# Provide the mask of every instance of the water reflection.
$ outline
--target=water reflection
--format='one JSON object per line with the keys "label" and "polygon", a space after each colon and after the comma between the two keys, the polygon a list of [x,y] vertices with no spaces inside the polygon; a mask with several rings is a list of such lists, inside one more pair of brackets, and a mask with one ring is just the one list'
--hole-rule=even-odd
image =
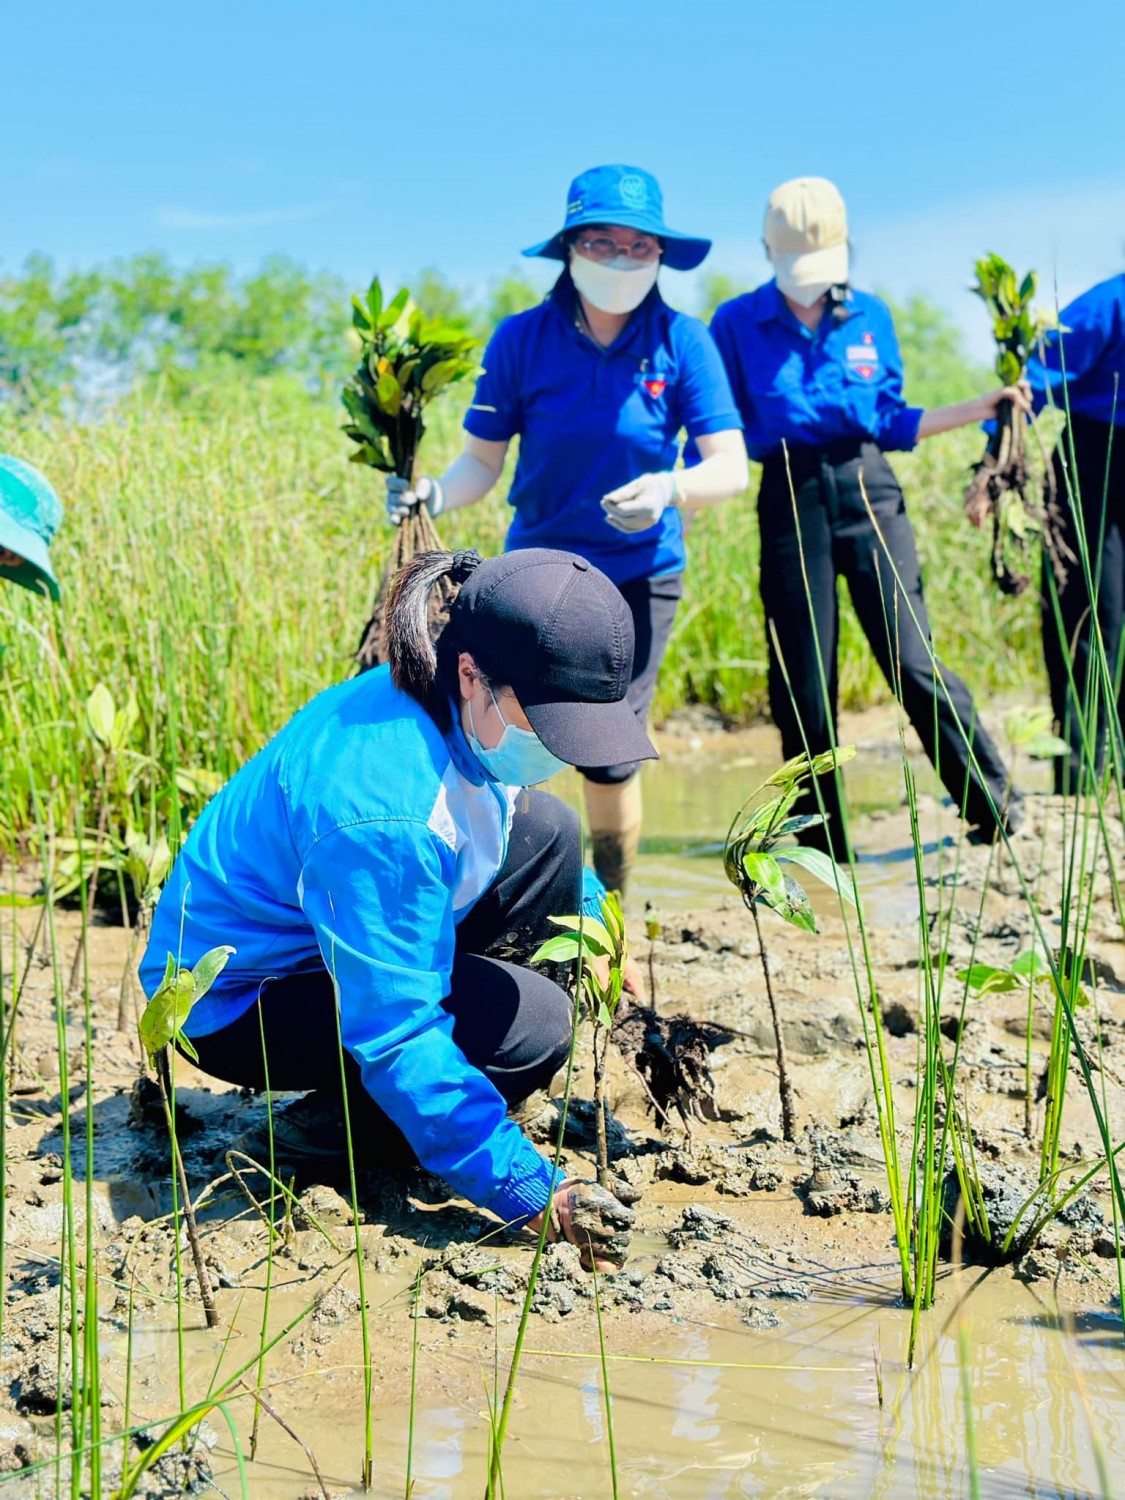
{"label": "water reflection", "polygon": [[[1125,1450],[1125,1348],[1120,1340],[1092,1345],[1072,1336],[1026,1286],[967,1275],[945,1280],[942,1304],[924,1319],[917,1368],[909,1373],[902,1366],[910,1314],[888,1305],[887,1288],[874,1286],[871,1302],[857,1302],[854,1276],[831,1299],[781,1305],[781,1326],[769,1331],[686,1323],[670,1326],[656,1348],[630,1336],[627,1351],[609,1349],[620,1495],[672,1500],[726,1500],[750,1496],[897,1497],[948,1500],[968,1494],[964,1410],[956,1339],[955,1296],[962,1296],[969,1337],[969,1369],[983,1497],[1099,1495],[1090,1429],[1073,1373],[1081,1376],[1098,1438],[1114,1465]],[[541,1350],[527,1358],[504,1464],[506,1493],[522,1498],[600,1497],[610,1492],[600,1365],[594,1354],[571,1357],[561,1348],[556,1356]],[[415,1448],[418,1500],[480,1500],[486,1428],[467,1426],[464,1414],[443,1406],[420,1415]],[[872,1350],[881,1345],[887,1408],[878,1407]]]}

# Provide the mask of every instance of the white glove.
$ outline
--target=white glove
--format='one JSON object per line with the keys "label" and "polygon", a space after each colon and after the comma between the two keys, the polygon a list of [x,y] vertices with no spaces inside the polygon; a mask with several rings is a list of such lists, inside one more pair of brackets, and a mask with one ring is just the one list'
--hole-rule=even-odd
{"label": "white glove", "polygon": [[396,475],[389,475],[386,479],[386,510],[388,521],[395,526],[399,525],[416,505],[423,504],[433,518],[444,509],[444,494],[440,482],[427,476],[418,480],[416,488],[412,489],[408,480]]}
{"label": "white glove", "polygon": [[677,487],[674,475],[668,471],[647,474],[605,495],[600,502],[609,524],[622,532],[639,532],[655,526],[666,508],[676,501]]}

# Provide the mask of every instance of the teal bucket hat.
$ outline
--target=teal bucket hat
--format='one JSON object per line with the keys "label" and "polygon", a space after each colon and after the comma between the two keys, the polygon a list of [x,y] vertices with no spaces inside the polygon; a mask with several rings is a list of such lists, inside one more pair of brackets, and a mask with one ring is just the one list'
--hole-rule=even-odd
{"label": "teal bucket hat", "polygon": [[641,168],[618,164],[594,167],[579,175],[569,186],[564,227],[548,239],[522,252],[524,256],[567,260],[566,238],[574,230],[586,224],[619,225],[657,236],[663,243],[662,265],[675,270],[690,271],[700,265],[710,251],[711,239],[689,236],[669,229],[664,222],[662,193],[656,178]]}
{"label": "teal bucket hat", "polygon": [[47,549],[63,517],[62,506],[53,488],[43,474],[31,465],[13,456],[0,454],[0,549],[17,554],[24,561],[15,567],[0,566],[0,576],[38,593],[46,591],[52,599],[59,599],[59,589]]}

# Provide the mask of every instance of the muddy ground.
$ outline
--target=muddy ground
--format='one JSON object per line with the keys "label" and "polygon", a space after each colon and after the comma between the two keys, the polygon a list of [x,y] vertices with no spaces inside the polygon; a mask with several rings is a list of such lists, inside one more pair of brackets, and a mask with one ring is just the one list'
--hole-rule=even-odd
{"label": "muddy ground", "polygon": [[[654,975],[656,1009],[716,1022],[732,1035],[712,1056],[720,1119],[664,1134],[656,1130],[642,1087],[621,1058],[612,1059],[614,1168],[640,1191],[633,1259],[623,1270],[598,1281],[608,1344],[620,1349],[659,1339],[671,1321],[695,1319],[764,1333],[843,1268],[875,1298],[893,1297],[896,1257],[869,1068],[849,949],[858,931],[819,893],[820,934],[798,933],[767,914],[762,922],[797,1096],[798,1139],[782,1142],[774,1045],[750,915],[733,893],[713,908],[667,918],[653,947],[641,936],[635,954]],[[130,1015],[135,1001],[123,929],[100,917],[90,932],[88,955],[94,1026],[94,1138],[104,1426],[122,1426],[129,1303],[148,1341],[132,1372],[131,1421],[175,1412],[174,1265],[168,1150],[160,1110],[138,1085],[140,1062],[134,1026],[116,1027],[123,983]],[[408,1391],[416,1304],[421,1396],[480,1394],[479,1362],[510,1346],[532,1259],[528,1237],[504,1232],[419,1169],[364,1173],[359,1195],[366,1298],[373,1314],[375,1395]],[[18,1014],[7,1138],[6,1296],[0,1369],[0,1470],[14,1477],[25,1464],[54,1452],[54,1413],[58,1399],[63,1120],[50,957],[36,908],[17,909],[16,967],[28,975]],[[273,1404],[297,1429],[317,1403],[359,1402],[360,1326],[352,1212],[345,1195],[329,1184],[297,1185],[300,1203],[278,1223],[271,1331],[304,1314],[266,1361]],[[205,1385],[227,1328],[237,1326],[222,1368],[233,1371],[255,1348],[268,1260],[269,1231],[257,1207],[266,1184],[243,1157],[240,1185],[224,1155],[262,1116],[264,1101],[212,1083],[183,1061],[176,1067],[181,1138],[224,1328],[190,1336],[193,1367]],[[858,828],[873,974],[883,1016],[904,1160],[913,1119],[922,973],[906,811],[892,807]],[[970,1002],[958,1063],[984,1177],[998,1197],[1020,1200],[1035,1174],[1044,1103],[1033,1098],[1027,1140],[1025,1073],[1026,996],[1009,992]],[[927,912],[951,912],[946,948],[956,966],[970,959],[987,869],[975,961],[1004,964],[1031,944],[1032,924],[1010,861],[983,848],[942,842],[957,832],[951,810],[924,798]],[[1103,1179],[1024,1256],[995,1274],[1041,1285],[1075,1308],[1107,1307],[1116,1292],[1111,1210]],[[1125,1074],[1125,946],[1103,869],[1089,939],[1107,1097],[1115,1117]],[[594,1285],[571,1246],[550,1246],[533,1304],[532,1345],[549,1329],[553,1349],[589,1349],[595,1336]],[[1058,932],[1064,808],[1034,796],[1015,845],[1049,934]],[[80,1200],[85,1119],[81,994],[70,994],[67,1025],[69,1120]],[[590,1059],[584,1047],[563,1159],[568,1171],[591,1173]],[[1073,1065],[1063,1139],[1069,1163],[1095,1159],[1096,1139],[1080,1076]],[[523,1107],[524,1126],[546,1148],[559,1113],[546,1094]],[[80,928],[77,913],[59,913],[60,984],[68,989]],[[1040,1095],[1051,1012],[1041,1001],[1033,1026],[1033,1094]],[[949,977],[944,1005],[947,1057],[956,1043],[961,987]],[[183,1256],[191,1328],[202,1326],[189,1256]],[[183,1486],[179,1458],[150,1493]],[[11,972],[11,922],[4,936],[5,973]],[[1081,1020],[1093,1048],[1095,1006]],[[1125,856],[1120,826],[1112,825],[1115,855]],[[15,888],[31,892],[34,877],[20,873]]]}

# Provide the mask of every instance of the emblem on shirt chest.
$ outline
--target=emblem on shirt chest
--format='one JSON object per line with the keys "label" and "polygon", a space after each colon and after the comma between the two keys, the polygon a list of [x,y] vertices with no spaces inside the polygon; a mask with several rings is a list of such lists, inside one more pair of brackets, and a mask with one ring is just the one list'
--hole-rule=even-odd
{"label": "emblem on shirt chest", "polygon": [[642,370],[637,375],[637,382],[647,393],[652,399],[659,399],[665,392],[668,382],[666,376]]}
{"label": "emblem on shirt chest", "polygon": [[880,368],[880,357],[871,332],[864,332],[859,343],[846,345],[845,356],[849,371],[865,380],[871,380]]}

